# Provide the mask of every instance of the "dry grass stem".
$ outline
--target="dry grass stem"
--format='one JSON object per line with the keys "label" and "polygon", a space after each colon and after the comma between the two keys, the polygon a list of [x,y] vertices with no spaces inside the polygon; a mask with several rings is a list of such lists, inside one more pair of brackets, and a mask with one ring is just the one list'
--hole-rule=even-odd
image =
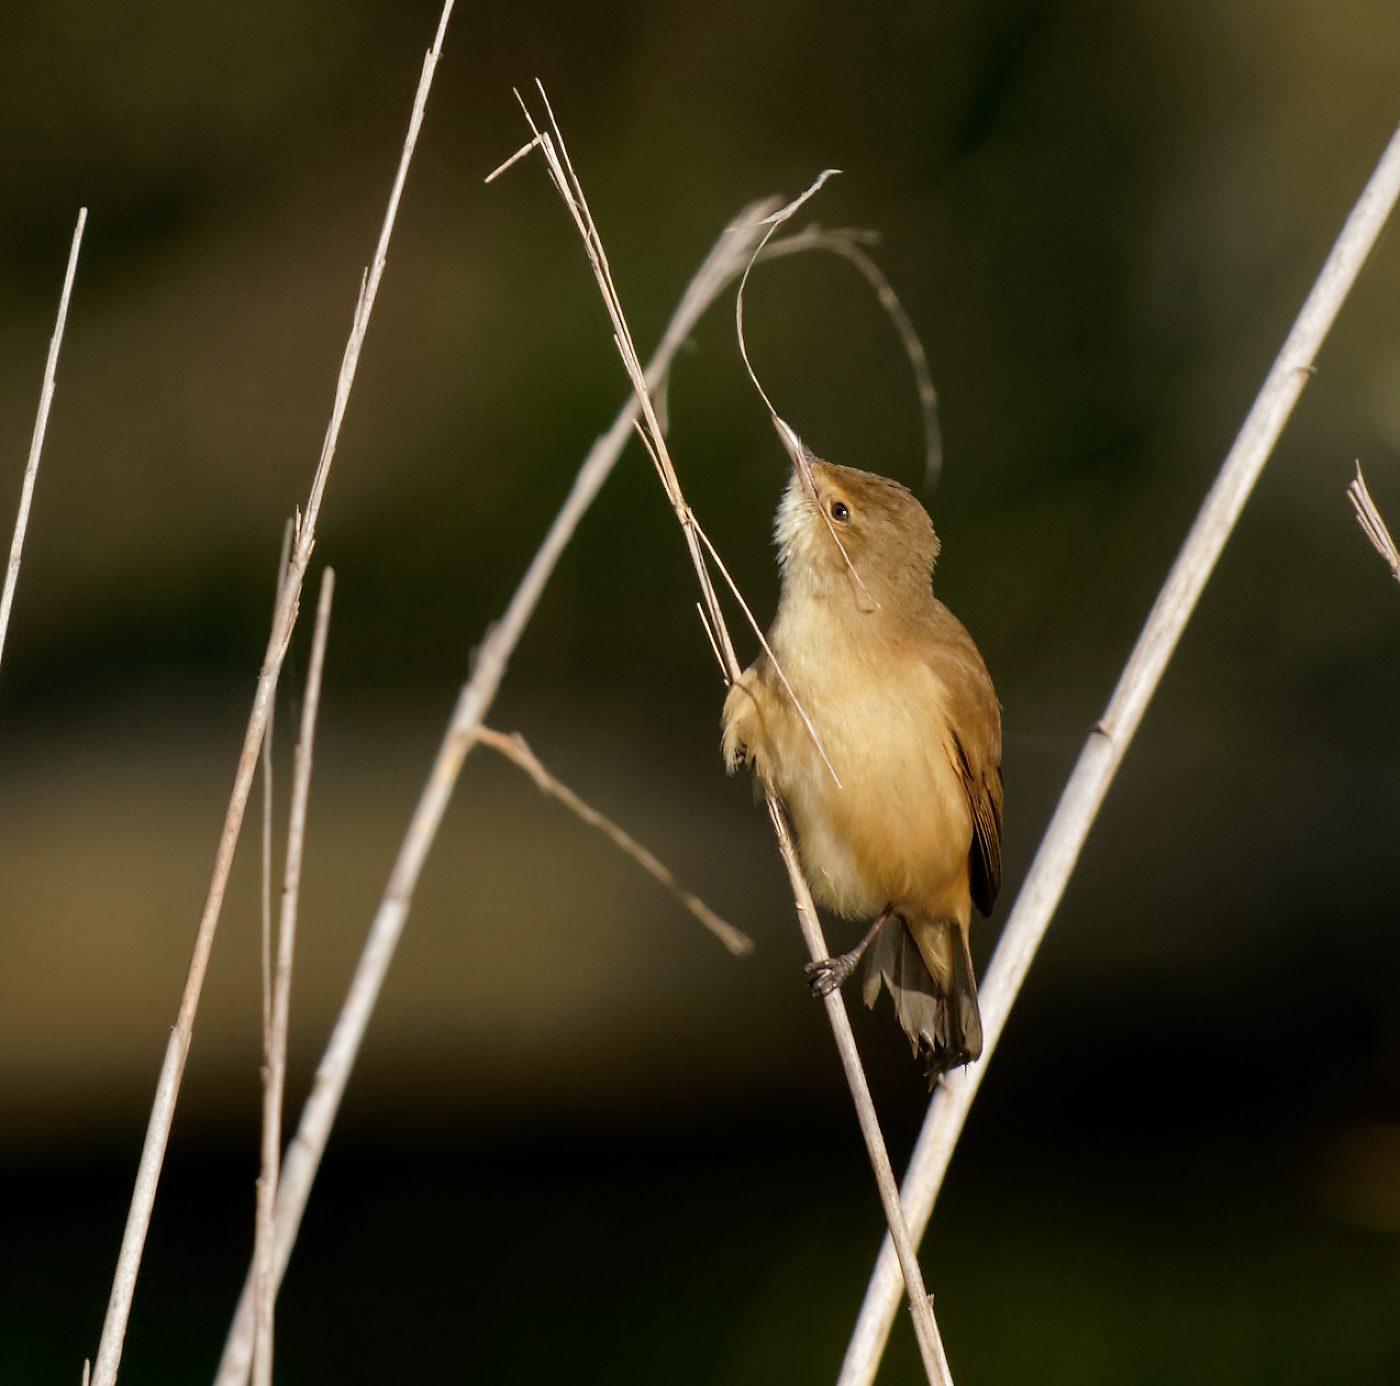
{"label": "dry grass stem", "polygon": [[[273,754],[275,715],[275,702],[269,713],[261,750],[262,787],[261,894],[261,929],[260,952],[262,1009],[262,1029],[265,1051],[270,1040],[272,1009],[272,905],[274,792],[273,787]],[[290,519],[285,526],[278,564],[273,613],[275,617],[288,571],[293,525]]]}
{"label": "dry grass stem", "polygon": [[[280,1284],[352,1069],[412,905],[413,894],[461,770],[504,677],[511,656],[535,612],[543,591],[580,523],[625,448],[642,407],[634,392],[590,451],[500,620],[490,626],[477,652],[472,675],[462,689],[401,847],[389,882],[370,927],[357,967],[281,1170],[277,1202],[275,1280]],[[746,207],[721,237],[687,285],[643,378],[652,395],[663,387],[675,357],[701,317],[747,266],[769,203]],[[236,1308],[216,1378],[216,1386],[240,1386],[248,1379],[254,1334],[253,1277],[251,1270]],[[858,241],[866,232],[813,229],[775,239],[765,249],[762,259],[827,247],[832,236]],[[725,664],[704,606],[700,615],[722,668]],[[540,143],[533,138],[519,153],[521,158]]]}
{"label": "dry grass stem", "polygon": [[272,1145],[269,1157],[269,1100],[271,1089],[271,1057],[275,1048],[273,1015],[274,1001],[273,933],[271,918],[272,845],[274,805],[272,753],[274,734],[274,712],[270,712],[261,752],[263,795],[261,934],[262,1070],[263,1097],[260,1172],[255,1192],[254,1260],[258,1283],[254,1378],[255,1386],[270,1386],[272,1350],[272,1301],[266,1260],[275,1226],[275,1185],[277,1156],[280,1142]]}
{"label": "dry grass stem", "polygon": [[282,1133],[282,1114],[286,1075],[292,968],[314,743],[334,585],[334,571],[326,567],[322,577],[298,737],[294,751],[293,782],[277,938],[277,952],[271,1004],[271,1022],[265,1042],[261,1158],[254,1257],[257,1288],[253,1368],[253,1386],[271,1386],[272,1371],[275,1282],[272,1270],[275,1236],[275,1207]]}
{"label": "dry grass stem", "polygon": [[719,648],[718,640],[710,626],[703,603],[696,602],[696,610],[719,669],[722,678],[728,687],[730,682],[729,673]]}
{"label": "dry grass stem", "polygon": [[[763,630],[712,542],[698,521],[692,517],[696,532],[745,616],[770,661],[793,705],[802,719],[824,763],[837,787],[842,787],[838,773],[829,758],[813,723],[794,692]],[[732,676],[726,671],[727,682],[733,682]]]}
{"label": "dry grass stem", "polygon": [[881,306],[890,318],[910,363],[918,396],[925,442],[924,489],[929,491],[936,485],[942,467],[942,449],[938,410],[938,398],[923,345],[918,333],[891,284],[875,262],[861,247],[858,237],[849,232],[831,231],[814,236],[817,245],[843,257],[866,279]]}
{"label": "dry grass stem", "polygon": [[[686,512],[689,524],[719,570],[761,644],[822,760],[837,787],[841,788],[841,781],[827,753],[813,722],[795,693],[760,624],[756,619],[718,552],[692,511],[687,508]],[[719,641],[706,616],[706,609],[718,611],[718,599],[708,567],[703,565],[696,571],[704,600],[701,606],[701,616],[727,685],[732,683],[738,668],[736,660],[732,673],[719,650]],[[666,472],[647,432],[638,426],[637,432],[651,459],[663,485],[667,485]]]}
{"label": "dry grass stem", "polygon": [[[655,464],[684,536],[731,682],[741,673],[723,614],[713,594],[694,517],[685,500],[649,395],[598,232],[542,85],[538,87],[548,115],[550,130],[542,131],[526,108],[525,114],[545,159],[551,176],[581,235],[614,331],[614,339],[638,398]],[[925,1372],[932,1383],[952,1382],[933,1312],[901,1210],[897,1188],[841,994],[836,990],[824,1002],[851,1091],[904,1277]],[[770,794],[767,802],[793,889],[799,923],[814,962],[829,956],[816,913],[780,808]],[[769,218],[769,234],[802,200]]]}
{"label": "dry grass stem", "polygon": [[525,144],[488,174],[483,181],[488,185],[493,182],[508,170],[527,156],[538,144],[538,139],[532,139]]}
{"label": "dry grass stem", "polygon": [[[353,1066],[412,905],[413,894],[461,770],[504,677],[511,656],[529,624],[549,580],[580,523],[625,448],[640,406],[634,395],[627,400],[608,429],[593,445],[500,620],[490,626],[476,654],[472,675],[460,691],[444,737],[407,830],[387,886],[370,927],[355,972],[282,1165],[277,1201],[275,1280],[280,1283]],[[755,237],[746,226],[763,209],[751,206],[741,213],[735,228],[722,235],[686,288],[647,369],[646,378],[653,388],[666,378],[676,355],[705,311],[742,271]],[[251,1271],[236,1308],[216,1378],[216,1386],[240,1386],[248,1379],[253,1337],[253,1287]]]}
{"label": "dry grass stem", "polygon": [[1363,531],[1387,565],[1396,581],[1400,583],[1400,553],[1381,515],[1370,495],[1359,462],[1354,480],[1348,486],[1347,493]]}
{"label": "dry grass stem", "polygon": [[864,277],[889,317],[909,361],[918,396],[925,444],[924,488],[929,491],[935,485],[941,471],[942,451],[938,396],[933,383],[926,353],[917,331],[888,279],[863,247],[879,242],[878,234],[868,230],[855,228],[826,228],[813,224],[802,230],[761,246],[751,262],[755,264],[813,250],[824,250],[846,259]]}
{"label": "dry grass stem", "polygon": [[[266,1119],[266,1089],[269,1079],[269,1056],[274,1048],[273,1025],[273,945],[272,902],[274,794],[273,751],[275,735],[275,702],[269,709],[261,750],[262,811],[260,905],[261,924],[260,943],[264,1105],[264,1123]],[[255,1248],[264,1240],[272,1224],[272,1205],[264,1190],[270,1168],[264,1143],[262,1168],[255,1199]],[[290,521],[285,525],[277,570],[277,582],[274,600],[274,620],[287,577],[293,526]],[[270,1345],[266,1371],[270,1374]]]}
{"label": "dry grass stem", "polygon": [[[981,1061],[945,1078],[933,1098],[903,1186],[903,1203],[910,1227],[921,1237],[966,1117],[1015,1000],[1077,860],[1090,827],[1213,568],[1312,370],[1314,359],[1400,195],[1400,133],[1397,129],[1334,245],[1207,496],[1148,617],[1103,718],[1090,735],[1039,848],[994,955],[981,992],[985,1044]],[[898,1299],[899,1265],[886,1241],[875,1267],[839,1380],[840,1386],[863,1386],[874,1379]]]}
{"label": "dry grass stem", "polygon": [[[769,412],[771,420],[780,437],[803,484],[810,493],[813,488],[809,454],[795,430],[779,415],[759,380],[748,355],[745,331],[744,295],[749,275],[773,231],[792,216],[840,170],[828,169],[820,174],[803,194],[765,220],[770,229],[760,244],[740,280],[735,303],[736,333],[740,354],[750,380]],[[873,611],[879,609],[879,605],[850,558],[844,543],[829,515],[822,508],[821,517],[854,582],[858,585]],[[816,733],[786,679],[782,677],[784,687],[814,738]]]}
{"label": "dry grass stem", "polygon": [[177,1018],[168,1043],[147,1128],[94,1369],[94,1386],[114,1386],[136,1281],[193,1028],[229,874],[282,664],[295,624],[302,587],[314,544],[316,525],[361,350],[386,263],[387,249],[453,1],[445,0],[433,46],[425,58],[406,137],[372,263],[362,283],[336,385],[335,399],[305,511],[296,524],[292,553],[267,644]]}
{"label": "dry grass stem", "polygon": [[744,329],[744,297],[749,277],[755,262],[779,227],[787,221],[834,176],[838,176],[841,170],[827,169],[822,171],[803,193],[764,219],[762,224],[768,228],[755,250],[740,279],[735,300],[736,333],[741,358],[751,382],[773,418],[780,418],[779,414],[759,380],[748,353]]}
{"label": "dry grass stem", "polygon": [[737,957],[753,951],[752,939],[723,920],[696,895],[682,888],[668,868],[617,824],[581,799],[547,770],[519,733],[504,734],[482,726],[477,732],[476,740],[494,750],[528,774],[543,793],[557,800],[586,823],[600,831],[658,881]]}
{"label": "dry grass stem", "polygon": [[727,664],[737,671],[737,663],[714,589],[708,576],[689,508],[685,502],[635,347],[614,285],[604,249],[581,188],[569,161],[541,83],[536,83],[552,127],[549,133],[540,130],[519,92],[515,93],[536,142],[544,155],[550,176],[575,222],[592,266],[614,333],[614,341],[637,398],[648,447],[664,489],[678,519],[697,575],[715,634],[720,639]]}
{"label": "dry grass stem", "polygon": [[54,329],[49,346],[38,409],[27,462],[23,477],[20,498],[3,588],[0,592],[0,657],[2,657],[21,564],[23,547],[37,474],[56,382],[57,363],[65,328],[81,243],[87,217],[87,209],[82,207],[79,212],[73,235]]}
{"label": "dry grass stem", "polygon": [[260,951],[262,1014],[262,1028],[265,1047],[271,1032],[272,970],[271,884],[273,865],[273,829],[274,805],[272,751],[274,736],[275,707],[270,710],[261,750],[262,796],[260,910],[261,926]]}

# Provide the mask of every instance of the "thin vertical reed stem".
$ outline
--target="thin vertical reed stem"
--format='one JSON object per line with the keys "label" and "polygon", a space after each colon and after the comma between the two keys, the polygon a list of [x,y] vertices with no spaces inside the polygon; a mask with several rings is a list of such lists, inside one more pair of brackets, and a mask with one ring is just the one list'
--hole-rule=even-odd
{"label": "thin vertical reed stem", "polygon": [[278,678],[295,625],[302,587],[314,544],[316,525],[367,329],[386,263],[388,245],[454,0],[445,0],[433,46],[425,58],[405,140],[372,264],[362,283],[339,373],[332,411],[305,512],[295,527],[292,555],[266,648],[178,1013],[167,1046],[145,1137],[93,1373],[94,1386],[115,1386],[134,1292],[199,1002],[236,847]]}
{"label": "thin vertical reed stem", "polygon": [[323,571],[297,744],[294,751],[293,782],[277,939],[277,954],[268,1003],[269,1019],[264,1052],[264,1087],[260,1177],[258,1183],[254,1261],[257,1285],[253,1374],[254,1386],[272,1386],[275,1286],[273,1271],[276,1200],[282,1132],[282,1112],[286,1077],[291,981],[314,742],[334,585],[333,569]]}

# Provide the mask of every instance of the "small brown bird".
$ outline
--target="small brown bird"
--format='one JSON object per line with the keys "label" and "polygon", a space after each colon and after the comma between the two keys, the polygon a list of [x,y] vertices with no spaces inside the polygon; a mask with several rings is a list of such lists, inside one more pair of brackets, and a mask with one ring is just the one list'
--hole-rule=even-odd
{"label": "small brown bird", "polygon": [[822,996],[843,984],[873,941],[864,996],[873,1006],[883,979],[916,1055],[925,1056],[929,1078],[979,1057],[983,1038],[967,937],[973,903],[989,915],[1001,883],[1002,796],[1000,707],[981,655],[964,627],[933,594],[931,579],[940,544],[927,511],[905,487],[882,476],[817,460],[793,437],[786,438],[795,468],[774,522],[782,573],[780,605],[768,639],[775,661],[765,652],[730,689],[723,711],[723,752],[731,772],[743,763],[783,803],[796,831],[801,859],[815,898],[843,916],[875,919],[856,949],[807,968],[813,989]]}

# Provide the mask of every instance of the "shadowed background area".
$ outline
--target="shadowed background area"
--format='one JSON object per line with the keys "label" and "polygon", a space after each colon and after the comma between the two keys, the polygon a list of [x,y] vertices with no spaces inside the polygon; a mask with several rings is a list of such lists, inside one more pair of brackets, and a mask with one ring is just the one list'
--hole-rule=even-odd
{"label": "shadowed background area", "polygon": [[[979,967],[1177,546],[1343,218],[1393,128],[1400,11],[1388,0],[1212,6],[712,4],[461,9],[449,33],[322,518],[316,558],[339,574],[311,812],[293,1007],[289,1120],[294,1119],[462,678],[625,384],[575,233],[535,160],[485,188],[481,178],[525,138],[510,86],[542,77],[562,121],[644,355],[711,241],[743,204],[844,168],[811,208],[823,223],[877,228],[880,260],[924,338],[941,397],[945,470],[928,502],[944,543],[936,587],[978,639],[1004,701],[1008,879],[996,919],[973,937]],[[0,514],[8,534],[75,212],[91,209],[0,691],[0,1166],[14,1195],[0,1254],[0,1380],[74,1380],[95,1346],[147,1110],[183,978],[264,643],[282,523],[308,491],[361,271],[372,249],[436,5],[291,0],[206,9],[157,0],[122,10],[21,0],[0,49],[7,201],[0,223]],[[719,678],[693,611],[694,577],[648,462],[634,444],[579,532],[515,658],[491,721],[523,732],[551,770],[637,835],[758,947],[736,961],[613,848],[485,752],[470,760],[429,864],[310,1209],[279,1308],[279,1379],[799,1383],[833,1378],[883,1224],[827,1026],[799,980],[803,952],[768,823],[718,763]],[[958,1382],[1392,1382],[1400,1371],[1400,1023],[1392,997],[1400,959],[1400,594],[1358,531],[1342,492],[1359,457],[1381,510],[1400,528],[1400,251],[1393,231],[1361,278],[1109,797],[955,1159],[923,1259]],[[209,977],[128,1341],[125,1376],[150,1383],[208,1379],[251,1245],[259,1064],[256,818],[249,817]],[[919,482],[919,413],[900,345],[861,280],[833,256],[801,256],[758,271],[747,294],[750,351],[777,406],[822,456]],[[671,444],[692,501],[762,620],[777,597],[769,525],[786,464],[738,361],[728,298],[701,324],[670,385]],[[923,1088],[887,1009],[854,1018],[898,1168],[923,1115]],[[277,703],[282,791],[307,653],[304,620]],[[902,1318],[883,1380],[914,1380],[918,1361]]]}

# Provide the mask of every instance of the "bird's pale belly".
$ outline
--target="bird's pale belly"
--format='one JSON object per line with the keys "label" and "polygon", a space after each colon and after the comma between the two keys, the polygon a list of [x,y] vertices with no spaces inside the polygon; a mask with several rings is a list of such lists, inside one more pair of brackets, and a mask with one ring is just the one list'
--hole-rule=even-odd
{"label": "bird's pale belly", "polygon": [[839,788],[797,715],[784,718],[774,763],[779,795],[789,807],[799,839],[804,868],[819,900],[848,917],[872,917],[889,905],[923,919],[969,919],[968,857],[973,829],[964,788],[950,753],[951,739],[942,710],[942,692],[932,674],[918,667],[902,682],[797,688],[841,784]]}

